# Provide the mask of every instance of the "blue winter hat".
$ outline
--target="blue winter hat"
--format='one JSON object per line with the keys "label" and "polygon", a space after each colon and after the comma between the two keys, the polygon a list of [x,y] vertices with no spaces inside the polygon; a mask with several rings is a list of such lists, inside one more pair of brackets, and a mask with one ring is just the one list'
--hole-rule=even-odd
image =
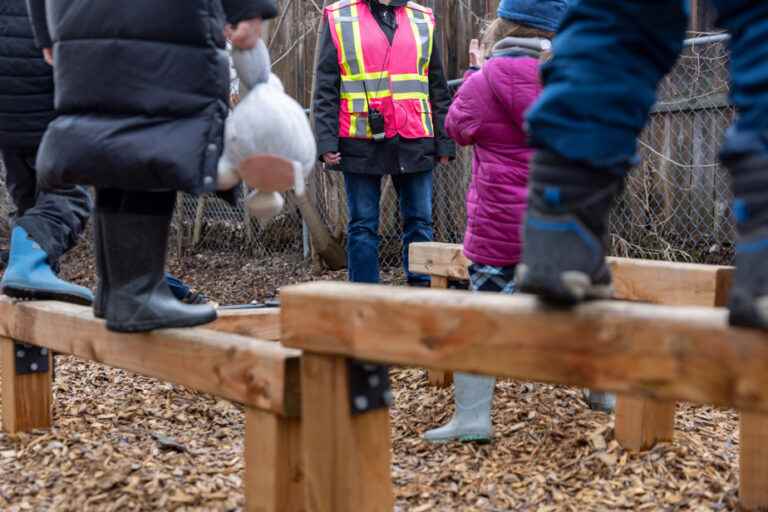
{"label": "blue winter hat", "polygon": [[565,13],[569,4],[568,0],[501,0],[497,13],[499,17],[503,18],[509,21],[550,32],[556,32]]}

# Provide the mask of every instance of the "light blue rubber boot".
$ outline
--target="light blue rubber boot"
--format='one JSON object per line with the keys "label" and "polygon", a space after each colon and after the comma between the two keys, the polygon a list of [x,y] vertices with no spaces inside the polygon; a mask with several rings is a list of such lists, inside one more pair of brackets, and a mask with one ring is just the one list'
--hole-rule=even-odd
{"label": "light blue rubber boot", "polygon": [[492,441],[491,409],[496,378],[491,377],[460,373],[455,373],[454,380],[455,414],[449,423],[442,427],[431,430],[424,434],[424,439],[429,442],[442,443],[453,441],[487,443]]}
{"label": "light blue rubber boot", "polygon": [[93,293],[88,289],[60,279],[54,272],[48,260],[48,255],[28,234],[22,227],[17,226],[12,231],[9,261],[0,285],[3,294],[11,297],[30,300],[56,300],[86,305],[90,305],[93,301]]}

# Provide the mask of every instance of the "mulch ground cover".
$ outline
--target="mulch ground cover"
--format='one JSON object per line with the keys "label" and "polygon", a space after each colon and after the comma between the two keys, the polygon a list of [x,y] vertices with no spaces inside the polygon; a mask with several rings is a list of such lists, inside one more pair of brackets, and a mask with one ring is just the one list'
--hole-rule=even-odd
{"label": "mulch ground cover", "polygon": [[[495,441],[488,445],[429,445],[419,438],[424,431],[448,420],[452,412],[451,390],[428,387],[424,370],[398,369],[392,371],[396,405],[392,410],[394,452],[392,473],[399,511],[419,512],[451,510],[490,511],[736,510],[738,466],[738,421],[733,411],[682,404],[678,407],[676,441],[638,455],[622,450],[613,438],[613,416],[588,411],[576,388],[509,381],[498,382],[494,407]],[[53,430],[16,435],[0,435],[0,510],[123,511],[234,511],[243,509],[243,414],[237,405],[166,383],[65,356],[57,356]],[[241,256],[203,255],[170,260],[171,270],[221,304],[267,300],[286,284],[321,279],[345,279],[344,273],[315,272],[295,259],[277,258],[247,261]],[[83,284],[94,285],[94,264],[86,243],[63,261],[63,276]],[[384,273],[386,283],[403,283],[398,271]]]}

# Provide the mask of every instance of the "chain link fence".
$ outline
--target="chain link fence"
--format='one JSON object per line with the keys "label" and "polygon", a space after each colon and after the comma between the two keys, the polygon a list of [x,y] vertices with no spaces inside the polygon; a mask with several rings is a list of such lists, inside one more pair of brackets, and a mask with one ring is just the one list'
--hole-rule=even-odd
{"label": "chain link fence", "polygon": [[718,162],[718,153],[725,133],[736,112],[728,101],[729,85],[727,35],[689,39],[679,63],[659,87],[659,97],[648,126],[640,140],[641,165],[630,174],[624,193],[614,209],[610,223],[612,249],[615,255],[665,260],[720,264],[732,263],[735,233],[730,211],[731,195],[729,174]]}
{"label": "chain link fence", "polygon": [[[639,143],[641,163],[631,174],[624,193],[611,213],[611,253],[622,256],[677,261],[725,264],[732,262],[734,233],[730,210],[730,187],[728,174],[718,161],[718,152],[725,132],[735,113],[728,101],[728,66],[727,35],[690,39],[678,64],[660,86],[658,104],[654,107],[651,120]],[[434,200],[435,239],[444,242],[462,242],[466,220],[465,196],[471,175],[471,149],[461,149],[456,160],[435,172]],[[316,172],[312,178],[313,198],[335,236],[342,238],[347,220],[343,180],[336,174]],[[401,264],[401,226],[395,193],[389,179],[383,182],[381,213],[381,266],[396,266]]]}
{"label": "chain link fence", "polygon": [[[731,217],[729,176],[716,157],[725,132],[736,113],[728,102],[728,54],[724,35],[690,40],[677,66],[659,87],[659,98],[649,124],[640,141],[641,164],[630,176],[623,196],[618,200],[610,220],[612,253],[616,255],[667,260],[723,264],[732,263],[735,232]],[[285,256],[294,262],[308,256],[308,235],[303,228],[301,215],[289,194],[283,214],[269,221],[252,220],[242,202],[243,190],[236,208],[213,196],[197,198],[181,195],[173,225],[171,246],[176,254],[205,253],[227,253],[244,259]],[[462,241],[466,220],[465,197],[471,174],[471,149],[460,149],[456,161],[436,170],[434,188],[435,240],[458,243]],[[343,243],[348,218],[342,175],[316,170],[311,177],[308,190],[311,198],[334,237]],[[383,267],[401,265],[401,221],[395,192],[390,180],[386,178],[383,182],[381,213],[381,263]],[[0,212],[13,210],[4,189],[0,196]],[[0,230],[7,233],[7,226],[3,225]]]}

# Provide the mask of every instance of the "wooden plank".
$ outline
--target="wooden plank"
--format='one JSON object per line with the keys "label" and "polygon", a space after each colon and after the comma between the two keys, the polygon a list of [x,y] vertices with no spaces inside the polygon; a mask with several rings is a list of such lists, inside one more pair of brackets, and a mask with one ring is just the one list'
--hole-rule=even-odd
{"label": "wooden plank", "polygon": [[50,350],[48,354],[49,371],[42,373],[37,373],[21,375],[16,375],[15,362],[16,358],[14,342],[11,338],[3,337],[0,341],[0,346],[2,365],[2,423],[3,431],[8,433],[27,432],[36,429],[46,429],[52,427],[52,367],[53,361]]}
{"label": "wooden plank", "polygon": [[299,512],[304,510],[304,478],[302,466],[300,420],[296,418],[287,418],[246,406],[245,413],[245,483],[246,511],[251,512]]}
{"label": "wooden plank", "polygon": [[468,270],[469,260],[464,256],[462,246],[458,244],[449,244],[437,242],[421,242],[409,244],[409,268],[411,272],[464,280],[469,280]]}
{"label": "wooden plank", "polygon": [[675,307],[609,301],[585,304],[571,309],[548,308],[530,296],[405,289],[338,283],[316,283],[285,288],[281,293],[284,344],[314,352],[341,355],[379,362],[428,367],[585,387],[666,400],[679,400],[735,407],[744,410],[768,412],[768,335],[759,331],[727,327],[727,311],[713,308]]}
{"label": "wooden plank", "polygon": [[229,310],[218,310],[219,317],[215,322],[208,324],[205,328],[217,331],[270,341],[279,341],[280,337],[280,315],[279,308],[267,308],[263,309]]}
{"label": "wooden plank", "polygon": [[378,410],[355,416],[350,413],[346,360],[340,357],[305,354],[302,361],[302,441],[306,479],[305,495],[309,512],[391,512],[395,504],[391,480],[391,452],[389,414],[388,410]]}
{"label": "wooden plank", "polygon": [[[615,297],[624,300],[662,304],[711,306],[717,297],[718,305],[723,305],[734,269],[730,267],[623,258],[607,258],[614,277]],[[432,242],[410,244],[410,271],[464,280],[468,279],[467,267],[469,262],[463,254],[461,245]]]}
{"label": "wooden plank", "polygon": [[740,420],[740,501],[741,509],[747,511],[768,510],[768,416],[761,414],[742,413]]}
{"label": "wooden plank", "polygon": [[[431,369],[427,369],[427,376],[429,384],[438,387],[447,387],[451,385],[453,381],[453,373],[449,371],[444,371]],[[435,289],[447,289],[449,283],[447,277],[441,276],[431,276],[431,287]]]}
{"label": "wooden plank", "polygon": [[621,395],[617,398],[615,425],[615,439],[626,449],[638,451],[651,449],[659,442],[672,442],[674,435],[674,425],[676,404],[672,402],[651,400],[647,398]]}
{"label": "wooden plank", "polygon": [[298,369],[300,353],[270,342],[198,328],[161,330],[142,334],[122,334],[106,330],[103,321],[94,319],[91,308],[56,302],[30,302],[13,304],[8,298],[0,298],[0,335],[47,348],[60,353],[71,355],[175,383],[258,408],[292,416],[299,413]]}
{"label": "wooden plank", "polygon": [[727,280],[727,275],[732,275],[733,269],[729,267],[621,258],[608,258],[614,279],[615,297],[625,300],[670,305],[703,306],[711,306],[715,304],[717,295],[724,292],[718,286],[718,280]]}

